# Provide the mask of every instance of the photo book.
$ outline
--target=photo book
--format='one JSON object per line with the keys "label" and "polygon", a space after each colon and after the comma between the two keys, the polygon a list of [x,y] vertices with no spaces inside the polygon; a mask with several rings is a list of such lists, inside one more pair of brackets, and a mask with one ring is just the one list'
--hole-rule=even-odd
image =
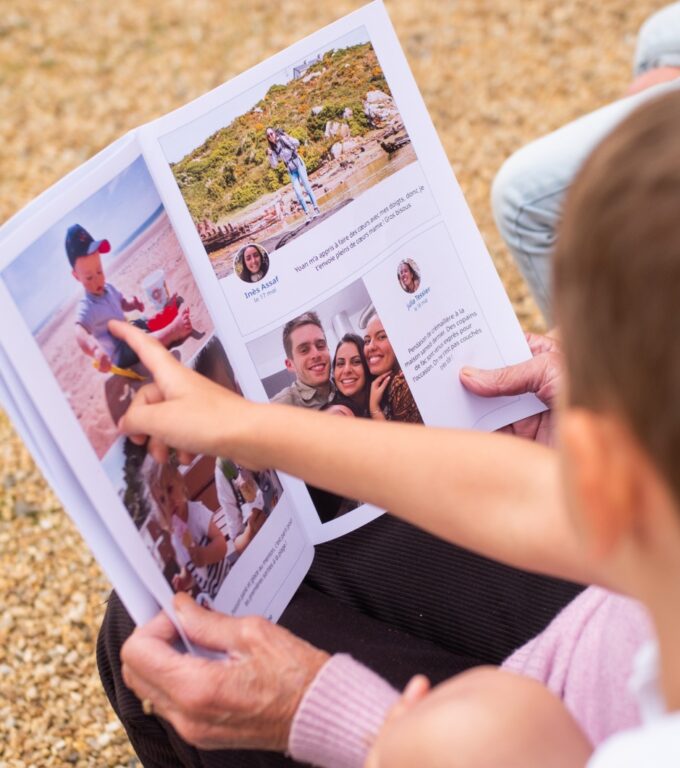
{"label": "photo book", "polygon": [[198,456],[189,466],[156,463],[150,454],[118,434],[117,423],[150,375],[131,349],[107,331],[110,319],[124,319],[156,337],[179,361],[249,399],[325,411],[330,442],[335,418],[365,418],[490,431],[544,409],[533,395],[486,399],[467,393],[458,380],[462,365],[496,369],[530,357],[526,341],[458,185],[382,4],[376,1],[321,30],[189,104],[126,135],[57,183],[0,229],[0,402],[136,622],[147,621],[161,606],[172,616],[172,593],[186,590],[202,604],[233,615],[258,614],[277,620],[310,567],[315,545],[359,528],[384,512],[356,499],[343,499],[272,469],[253,472],[227,457]]}

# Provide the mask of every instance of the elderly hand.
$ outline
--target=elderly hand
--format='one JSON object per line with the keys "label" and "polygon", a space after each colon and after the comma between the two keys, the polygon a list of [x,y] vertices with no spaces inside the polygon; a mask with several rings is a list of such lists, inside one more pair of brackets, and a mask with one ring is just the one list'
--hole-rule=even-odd
{"label": "elderly hand", "polygon": [[526,418],[499,430],[534,440],[545,445],[551,446],[555,443],[553,410],[561,383],[564,365],[563,358],[558,342],[552,337],[533,334],[527,334],[527,339],[533,358],[515,365],[493,370],[484,370],[468,367],[462,369],[460,375],[461,381],[467,390],[482,397],[506,396],[533,393],[547,406],[549,410]]}
{"label": "elderly hand", "polygon": [[163,612],[146,625],[135,630],[123,647],[121,654],[125,682],[143,700],[151,704],[153,712],[171,723],[183,739],[202,749],[233,748],[250,748],[282,751],[286,748],[293,717],[306,690],[329,656],[276,625],[258,617],[235,618],[200,608],[186,595],[176,595],[174,604],[177,615],[189,639],[198,645],[230,654],[225,659],[211,660],[180,653],[173,646],[178,634]]}

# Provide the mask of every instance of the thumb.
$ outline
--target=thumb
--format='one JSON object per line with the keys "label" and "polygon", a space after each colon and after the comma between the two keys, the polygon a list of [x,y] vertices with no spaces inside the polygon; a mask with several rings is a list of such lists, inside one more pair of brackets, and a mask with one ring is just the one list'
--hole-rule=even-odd
{"label": "thumb", "polygon": [[177,617],[190,641],[207,649],[221,651],[229,651],[233,656],[238,635],[239,620],[233,617],[211,611],[201,607],[185,593],[181,593],[174,597],[173,604]]}
{"label": "thumb", "polygon": [[484,397],[504,396],[538,392],[545,382],[546,374],[546,358],[539,356],[514,365],[503,368],[485,370],[471,367],[463,367],[460,372],[460,381],[466,389],[474,394]]}
{"label": "thumb", "polygon": [[430,684],[429,679],[425,676],[420,674],[414,676],[409,682],[402,693],[401,704],[408,708],[412,706],[422,699],[430,691]]}
{"label": "thumb", "polygon": [[413,677],[407,684],[398,700],[389,711],[387,720],[391,722],[401,717],[427,695],[430,689],[430,683],[427,677],[421,674]]}

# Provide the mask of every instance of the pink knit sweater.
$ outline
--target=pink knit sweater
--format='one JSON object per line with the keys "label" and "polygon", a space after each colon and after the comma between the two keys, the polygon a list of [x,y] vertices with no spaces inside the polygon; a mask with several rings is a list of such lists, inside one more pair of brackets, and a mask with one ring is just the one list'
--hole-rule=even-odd
{"label": "pink knit sweater", "polygon": [[[522,647],[503,663],[505,668],[539,680],[563,700],[595,746],[613,733],[637,725],[639,721],[636,705],[627,687],[634,656],[641,645],[653,636],[650,622],[643,608],[636,602],[595,587],[589,587],[567,606],[542,633]],[[327,768],[362,768],[368,750],[388,711],[400,694],[377,675],[347,655],[335,655],[323,667],[305,695],[293,721],[288,748],[290,753],[296,760]]]}

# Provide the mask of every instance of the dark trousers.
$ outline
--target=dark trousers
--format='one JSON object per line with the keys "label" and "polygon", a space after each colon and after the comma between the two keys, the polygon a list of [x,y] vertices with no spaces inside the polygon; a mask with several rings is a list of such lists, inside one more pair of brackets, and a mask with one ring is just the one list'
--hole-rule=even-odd
{"label": "dark trousers", "polygon": [[[434,684],[478,664],[498,664],[515,649],[543,629],[556,613],[581,590],[579,586],[506,567],[444,542],[387,515],[338,540],[319,546],[309,575],[279,622],[311,643],[330,652],[346,651],[401,689],[414,673],[425,673]],[[121,646],[134,627],[117,597],[112,595],[100,633],[97,652],[100,676],[112,706],[123,723],[132,744],[145,768],[224,768],[298,765],[293,760],[273,753],[250,751],[198,751],[181,740],[166,722],[142,714],[140,702],[122,681],[119,656]]]}

